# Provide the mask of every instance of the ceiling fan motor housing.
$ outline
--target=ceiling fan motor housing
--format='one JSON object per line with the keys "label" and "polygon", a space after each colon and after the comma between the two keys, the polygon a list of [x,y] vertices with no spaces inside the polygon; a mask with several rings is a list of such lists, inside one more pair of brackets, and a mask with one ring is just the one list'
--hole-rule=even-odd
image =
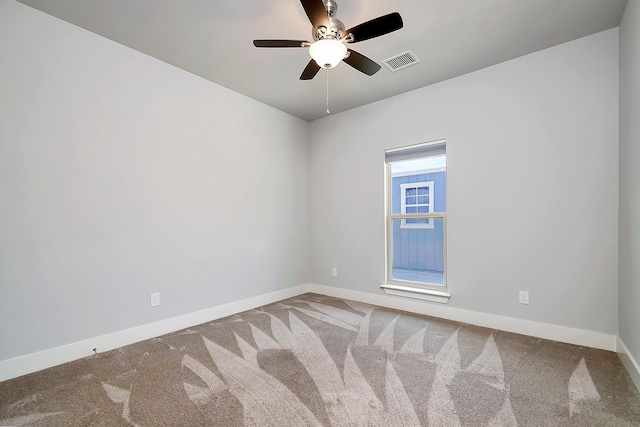
{"label": "ceiling fan motor housing", "polygon": [[323,26],[316,28],[312,28],[312,34],[314,41],[326,38],[334,38],[339,40],[342,39],[345,28],[344,24],[338,19],[334,17],[330,16],[329,19],[331,29]]}
{"label": "ceiling fan motor housing", "polygon": [[313,27],[312,30],[312,34],[314,41],[317,41],[326,38],[334,38],[338,40],[342,39],[343,33],[345,29],[344,23],[335,17],[338,7],[335,0],[322,0],[324,6],[327,12],[330,28],[326,28],[325,26]]}

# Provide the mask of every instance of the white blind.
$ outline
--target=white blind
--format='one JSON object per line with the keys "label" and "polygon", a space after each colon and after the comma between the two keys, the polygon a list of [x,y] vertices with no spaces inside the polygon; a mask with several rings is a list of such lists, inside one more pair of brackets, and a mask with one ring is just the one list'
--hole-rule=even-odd
{"label": "white blind", "polygon": [[385,150],[385,162],[393,162],[401,160],[408,160],[416,158],[433,156],[446,154],[446,141],[444,140],[435,141]]}

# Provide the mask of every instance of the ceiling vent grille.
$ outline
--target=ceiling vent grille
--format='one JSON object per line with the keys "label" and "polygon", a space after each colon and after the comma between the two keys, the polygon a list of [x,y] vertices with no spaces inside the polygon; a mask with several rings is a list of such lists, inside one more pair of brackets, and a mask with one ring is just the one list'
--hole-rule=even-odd
{"label": "ceiling vent grille", "polygon": [[383,63],[385,65],[393,72],[397,71],[415,64],[421,62],[413,52],[409,50],[384,60]]}

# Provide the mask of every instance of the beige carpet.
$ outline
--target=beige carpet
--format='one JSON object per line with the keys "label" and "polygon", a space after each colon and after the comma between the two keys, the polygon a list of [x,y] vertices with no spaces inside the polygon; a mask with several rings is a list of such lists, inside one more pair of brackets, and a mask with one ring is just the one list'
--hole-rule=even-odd
{"label": "beige carpet", "polygon": [[311,294],[307,294],[258,309],[0,383],[0,425],[77,426],[386,426],[640,426],[640,397],[615,353],[543,340]]}

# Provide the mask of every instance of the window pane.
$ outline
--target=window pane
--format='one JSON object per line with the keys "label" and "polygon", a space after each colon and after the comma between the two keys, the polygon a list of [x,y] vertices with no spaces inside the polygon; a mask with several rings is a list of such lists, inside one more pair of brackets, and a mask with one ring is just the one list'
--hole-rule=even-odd
{"label": "window pane", "polygon": [[394,175],[406,173],[408,171],[431,169],[442,169],[446,168],[446,154],[441,154],[443,155],[432,156],[407,160],[391,161],[392,173]]}
{"label": "window pane", "polygon": [[393,162],[389,165],[391,170],[390,195],[391,213],[406,213],[402,206],[413,205],[430,205],[430,212],[439,213],[446,213],[446,156],[438,156],[433,158],[417,159],[406,161]]}
{"label": "window pane", "polygon": [[444,286],[444,222],[442,218],[433,218],[429,220],[425,219],[416,220],[422,223],[430,221],[433,227],[428,229],[420,228],[401,228],[401,219],[392,219],[391,247],[392,267],[391,278],[395,280],[409,281],[433,285]]}
{"label": "window pane", "polygon": [[[412,285],[435,290],[446,291],[444,264],[446,257],[444,250],[446,236],[444,229],[446,206],[446,157],[443,140],[441,151],[426,151],[422,153],[400,149],[392,150],[396,155],[385,154],[385,159],[388,164],[387,185],[388,191],[386,195],[388,212],[398,217],[389,219],[387,245],[387,270],[389,283]],[[407,218],[402,215],[433,214],[443,217],[439,218]],[[414,156],[421,154],[425,156],[420,158]],[[402,151],[401,155],[397,155],[396,151]]]}

